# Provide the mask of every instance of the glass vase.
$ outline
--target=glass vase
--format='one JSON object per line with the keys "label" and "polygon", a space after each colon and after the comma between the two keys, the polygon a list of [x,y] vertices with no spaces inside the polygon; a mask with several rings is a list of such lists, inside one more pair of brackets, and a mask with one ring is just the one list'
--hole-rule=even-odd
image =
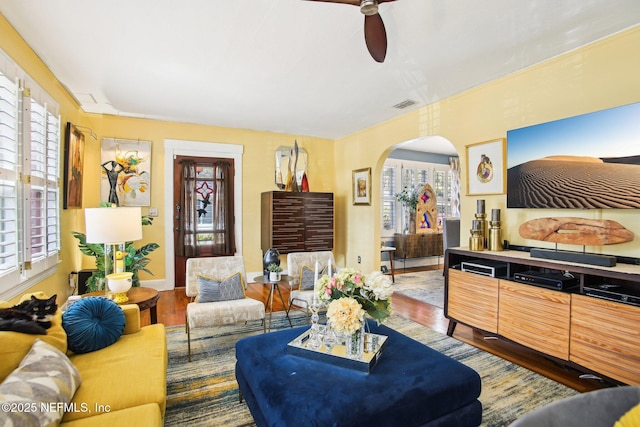
{"label": "glass vase", "polygon": [[346,334],[345,349],[346,347],[346,357],[352,359],[359,360],[363,360],[364,350],[364,338],[365,336],[364,321],[358,330],[351,334]]}

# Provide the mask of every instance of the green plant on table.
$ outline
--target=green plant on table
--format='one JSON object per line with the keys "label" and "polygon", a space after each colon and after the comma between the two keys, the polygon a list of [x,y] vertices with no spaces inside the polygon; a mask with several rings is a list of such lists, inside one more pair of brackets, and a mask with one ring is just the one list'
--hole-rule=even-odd
{"label": "green plant on table", "polygon": [[[143,271],[151,275],[154,275],[147,267],[150,261],[147,255],[157,249],[159,245],[155,243],[149,243],[138,248],[131,242],[126,242],[124,251],[120,254],[116,254],[118,259],[123,261],[124,271],[133,273],[132,278],[132,287],[139,287],[140,283],[138,275],[139,271]],[[78,246],[80,251],[84,254],[95,258],[96,266],[96,271],[87,279],[87,289],[90,293],[100,288],[99,284],[105,280],[105,261],[104,244],[96,243],[86,243],[86,234],[78,232],[72,232],[72,235],[79,241]],[[152,224],[153,218],[146,216],[142,216],[141,220],[143,226]]]}
{"label": "green plant on table", "polygon": [[267,267],[267,269],[269,272],[273,272],[278,273],[283,271],[282,267],[274,263],[270,263]]}
{"label": "green plant on table", "polygon": [[415,189],[409,190],[405,187],[400,193],[396,193],[396,200],[402,203],[403,207],[407,208],[411,211],[415,211],[419,200],[419,194],[418,196],[419,191]]}

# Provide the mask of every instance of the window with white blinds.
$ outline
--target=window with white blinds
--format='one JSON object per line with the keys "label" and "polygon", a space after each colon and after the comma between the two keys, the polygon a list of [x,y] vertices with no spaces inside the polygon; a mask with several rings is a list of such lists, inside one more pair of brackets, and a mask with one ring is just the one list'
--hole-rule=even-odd
{"label": "window with white blinds", "polygon": [[57,264],[60,241],[59,181],[60,171],[60,121],[57,104],[0,50],[0,299],[7,299],[16,295],[54,272]]}
{"label": "window with white blinds", "polygon": [[401,233],[406,226],[407,218],[407,213],[403,211],[402,204],[396,200],[396,194],[401,192],[405,188],[410,191],[421,187],[425,184],[430,184],[436,193],[438,213],[438,222],[451,214],[451,202],[452,204],[450,169],[449,165],[393,159],[387,159],[383,167],[381,187],[382,213],[382,228],[381,233],[382,237],[389,237],[396,233]]}

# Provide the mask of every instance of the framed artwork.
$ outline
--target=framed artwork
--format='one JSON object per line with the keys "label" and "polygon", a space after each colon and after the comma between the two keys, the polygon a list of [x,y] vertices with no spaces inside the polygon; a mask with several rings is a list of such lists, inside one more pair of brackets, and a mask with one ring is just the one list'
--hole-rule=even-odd
{"label": "framed artwork", "polygon": [[467,195],[479,195],[502,194],[506,193],[506,138],[497,139],[473,144],[466,146],[467,172],[466,176],[467,184]]}
{"label": "framed artwork", "polygon": [[353,182],[352,188],[353,194],[353,205],[371,205],[371,168],[365,168],[363,169],[353,170],[352,178]]}
{"label": "framed artwork", "polygon": [[100,198],[101,202],[114,203],[118,206],[150,206],[151,160],[151,141],[130,140],[111,138],[103,138],[101,148],[101,173],[100,188],[101,194]]}
{"label": "framed artwork", "polygon": [[84,134],[75,126],[70,122],[67,122],[64,146],[64,168],[63,177],[64,181],[63,204],[63,209],[74,208],[82,208],[82,193],[84,158]]}

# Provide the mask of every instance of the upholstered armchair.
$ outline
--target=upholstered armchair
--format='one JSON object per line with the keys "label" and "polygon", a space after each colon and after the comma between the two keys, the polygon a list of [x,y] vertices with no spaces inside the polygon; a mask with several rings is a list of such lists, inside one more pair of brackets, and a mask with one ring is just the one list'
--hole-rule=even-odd
{"label": "upholstered armchair", "polygon": [[191,362],[191,350],[190,341],[192,328],[209,328],[213,334],[213,328],[224,325],[257,320],[262,320],[263,328],[266,333],[265,314],[265,307],[263,302],[246,297],[246,275],[243,256],[228,256],[226,257],[214,257],[192,258],[188,259],[186,265],[186,294],[192,301],[187,305],[185,326],[188,337],[188,357]]}
{"label": "upholstered armchair", "polygon": [[[291,288],[289,306],[289,310],[294,305],[302,308],[306,313],[308,322],[310,313],[310,306],[313,300],[313,291],[314,283],[312,277],[315,270],[315,263],[318,262],[320,275],[327,274],[325,269],[330,260],[333,273],[337,269],[332,251],[318,251],[316,252],[294,252],[287,254],[287,268],[288,274],[291,279],[289,283]],[[303,269],[307,274],[303,278]],[[307,272],[311,271],[310,276]]]}

